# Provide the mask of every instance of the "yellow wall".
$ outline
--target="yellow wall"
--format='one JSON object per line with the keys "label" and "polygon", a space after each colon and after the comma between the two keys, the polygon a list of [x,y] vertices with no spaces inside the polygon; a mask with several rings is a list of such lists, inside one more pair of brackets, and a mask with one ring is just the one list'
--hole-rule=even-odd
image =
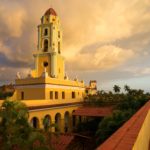
{"label": "yellow wall", "polygon": [[44,66],[44,62],[48,62],[49,66],[48,64],[48,67],[46,67],[46,70],[49,76],[50,76],[50,68],[51,70],[50,65],[51,61],[50,56],[45,54],[42,54],[36,57],[36,68],[37,76],[35,77],[40,77],[45,70]]}
{"label": "yellow wall", "polygon": [[77,102],[83,102],[83,100],[81,101],[80,99],[80,101],[76,99],[77,100],[72,99],[68,100],[70,99],[66,100],[67,99],[63,100],[49,100],[42,99],[38,100],[22,100],[21,102],[25,103],[27,106],[39,106],[52,105],[63,104],[68,103],[72,103],[73,104]]}
{"label": "yellow wall", "polygon": [[56,56],[58,57],[57,61],[58,69],[57,67],[58,71],[57,69],[58,75],[59,80],[60,79],[64,79],[65,74],[64,71],[65,67],[64,69],[64,58],[60,55]]}
{"label": "yellow wall", "polygon": [[[50,92],[53,92],[53,100],[55,100],[55,92],[58,92],[58,100],[62,100],[62,92],[64,92],[65,98],[63,100],[67,102],[68,100],[68,102],[72,100],[75,101],[81,101],[83,100],[85,95],[85,91],[84,87],[76,86],[70,86],[60,85],[50,84],[46,84],[42,83],[44,84],[35,84],[19,85],[19,83],[16,87],[15,95],[13,97],[14,99],[19,100],[24,100],[21,98],[21,94],[23,91],[24,95],[24,99],[27,100],[31,100],[31,99],[35,100],[42,99],[49,100],[50,98]],[[72,97],[72,92],[76,93],[75,94],[75,98]],[[15,97],[17,98],[14,98]]]}
{"label": "yellow wall", "polygon": [[[46,88],[46,94],[45,92],[46,96],[45,94],[46,99],[50,99],[50,91],[54,92],[53,93],[53,100],[57,101],[55,98],[55,92],[59,91],[58,92],[58,100],[60,101],[61,100],[67,102],[72,102],[73,99],[73,103],[75,101],[82,101],[83,99],[83,95],[84,91],[82,90],[75,90],[61,89],[57,88],[59,89],[53,88]],[[65,98],[63,100],[62,97],[62,92],[66,93],[65,94]],[[75,92],[75,98],[72,98],[72,92]]]}
{"label": "yellow wall", "polygon": [[[46,115],[49,115],[51,119],[51,123],[55,123],[55,117],[57,113],[60,113],[61,117],[61,124],[60,131],[63,132],[64,132],[64,118],[65,112],[69,112],[69,131],[73,130],[72,129],[72,112],[78,108],[80,106],[69,106],[71,107],[63,108],[64,107],[52,109],[47,110],[35,111],[30,111],[29,116],[29,122],[31,122],[31,120],[33,117],[37,117],[39,121],[39,128],[43,128],[42,120],[43,120]],[[51,130],[54,131],[54,129]]]}
{"label": "yellow wall", "polygon": [[[41,51],[43,50],[43,43],[45,38],[48,39],[51,44],[49,46],[49,50],[56,51],[57,53],[58,45],[58,40],[60,43],[60,49],[62,49],[62,31],[59,17],[57,16],[49,15],[51,16],[43,16],[42,19],[43,17],[43,22],[41,22],[41,23],[38,27],[38,50]],[[48,36],[44,36],[44,34],[43,33],[45,28],[48,28],[49,29],[49,33]],[[58,32],[60,32],[60,37],[58,37]]]}
{"label": "yellow wall", "polygon": [[133,150],[149,150],[150,135],[150,109],[147,115],[140,131],[137,138],[135,143],[132,149]]}
{"label": "yellow wall", "polygon": [[[55,92],[58,92],[58,100],[62,100],[70,102],[73,100],[74,101],[82,101],[84,97],[85,93],[84,90],[76,90],[55,88],[18,88],[20,89],[16,89],[16,95],[15,93],[16,98],[14,99],[19,100],[23,100],[21,97],[21,94],[23,91],[24,95],[24,100],[30,100],[33,99],[33,100],[44,99],[49,100],[50,98],[50,92],[53,92],[53,100],[57,100],[55,97]],[[62,95],[62,92],[64,92],[65,97],[63,100]],[[72,92],[76,93],[75,94],[75,98],[72,97]]]}
{"label": "yellow wall", "polygon": [[[38,53],[40,54],[36,53],[38,54],[34,54],[35,58],[35,65],[36,63],[35,67],[36,66],[34,70],[32,70],[32,77],[36,78],[37,77],[41,77],[43,72],[45,71],[44,64],[43,66],[44,62],[48,62],[48,67],[46,67],[46,71],[50,77],[51,75],[51,54],[47,53]],[[60,54],[56,54],[57,60],[57,69],[56,67],[58,75],[57,76],[58,79],[64,79],[65,74],[64,71],[64,59]]]}
{"label": "yellow wall", "polygon": [[41,77],[37,78],[32,78],[16,79],[15,81],[16,85],[21,85],[36,84],[46,83],[48,84],[63,85],[68,86],[81,87],[85,88],[85,86],[83,82],[70,80],[64,80],[53,78],[48,77],[46,78]]}
{"label": "yellow wall", "polygon": [[36,100],[40,99],[44,99],[45,97],[45,90],[41,88],[40,89],[36,88],[32,89],[33,88],[19,88],[21,89],[16,89],[17,93],[16,91],[16,100],[22,100],[21,96],[21,92],[24,92],[24,99],[28,100],[29,99],[38,99]]}
{"label": "yellow wall", "polygon": [[[49,108],[44,110],[40,109],[34,110],[29,110],[29,122],[30,124],[33,117],[34,117],[38,118],[39,122],[39,126],[37,127],[41,128],[45,128],[43,126],[42,120],[43,122],[44,117],[47,115],[49,115],[51,119],[51,124],[54,123],[55,123],[55,117],[57,113],[60,113],[61,117],[61,121],[60,132],[64,132],[64,128],[65,124],[64,121],[64,117],[66,112],[69,112],[69,127],[68,125],[69,129],[68,132],[72,131],[73,127],[72,123],[73,119],[72,121],[72,115],[73,111],[80,107],[82,105],[80,104],[73,104],[69,106],[63,106],[59,107],[57,106],[53,108]],[[49,105],[50,103],[51,102],[48,100],[35,100],[37,101],[31,100],[27,100],[29,101],[23,100],[25,101],[20,101],[24,103],[25,103],[27,107],[32,106],[36,106]],[[51,101],[54,104],[59,104],[61,103],[57,101]],[[76,125],[79,121],[77,117],[76,119]],[[0,105],[2,105],[3,101],[2,99],[0,102]],[[53,126],[52,131],[55,131]],[[65,102],[60,102],[62,103],[63,103]]]}
{"label": "yellow wall", "polygon": [[[56,90],[59,94],[59,98],[57,99],[62,99],[62,93],[64,90],[65,94],[65,100],[71,100],[72,98],[72,92],[75,92],[76,98],[75,96],[74,100],[82,101],[84,98],[85,94],[85,90],[84,83],[82,82],[77,81],[65,80],[56,79],[48,77],[44,78],[45,77],[41,77],[39,78],[35,78],[17,79],[16,82],[16,88],[15,95],[17,100],[20,100],[21,98],[21,92],[24,92],[24,99],[29,100],[34,99],[32,100],[45,99],[50,99],[50,91],[51,91],[55,92]],[[13,98],[15,99],[14,96]]]}

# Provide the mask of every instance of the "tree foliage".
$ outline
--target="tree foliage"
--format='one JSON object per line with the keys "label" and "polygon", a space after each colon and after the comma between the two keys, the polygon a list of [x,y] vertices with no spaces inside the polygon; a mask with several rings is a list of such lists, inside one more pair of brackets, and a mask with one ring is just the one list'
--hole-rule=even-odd
{"label": "tree foliage", "polygon": [[[103,91],[98,91],[98,93],[97,95],[89,96],[85,99],[85,105],[97,107],[107,106],[112,106],[114,107],[114,111],[112,115],[105,117],[99,122],[96,122],[99,124],[97,128],[95,128],[96,131],[95,136],[98,145],[108,138],[112,133],[113,133],[124,123],[141,107],[149,100],[150,96],[150,94],[148,93],[144,93],[144,91],[140,89],[136,90],[137,89],[132,89],[127,85],[124,86],[125,93],[120,93],[120,87],[116,85],[114,85],[113,89],[115,93],[111,92],[112,91],[107,92]],[[82,123],[79,127],[80,130],[83,129],[83,130],[87,128],[89,125],[89,123],[84,123],[84,128],[81,128],[82,127]]]}
{"label": "tree foliage", "polygon": [[[115,105],[115,109],[112,115],[110,116],[104,117],[104,118],[99,124],[98,128],[96,132],[96,137],[98,145],[99,144],[103,142],[105,140],[114,132],[124,123],[141,107],[149,100],[150,96],[150,94],[148,93],[145,94],[143,90],[139,89],[140,90],[132,89],[129,86],[125,85],[124,88],[126,92],[127,93],[122,93],[117,95],[117,96],[119,100],[117,104]],[[116,98],[116,95],[114,95],[113,94],[112,99]],[[107,96],[110,96],[109,92]]]}
{"label": "tree foliage", "polygon": [[113,89],[115,93],[119,93],[121,89],[118,85],[114,85]]}
{"label": "tree foliage", "polygon": [[1,117],[0,124],[0,145],[3,150],[27,150],[48,150],[48,148],[49,147],[45,146],[45,137],[38,131],[32,128],[28,122],[28,118],[29,116],[27,107],[22,103],[19,101],[13,101],[5,100],[1,107],[0,114],[0,119]]}
{"label": "tree foliage", "polygon": [[0,99],[7,99],[5,98],[10,97],[14,94],[11,92],[5,92],[5,93],[0,91]]}

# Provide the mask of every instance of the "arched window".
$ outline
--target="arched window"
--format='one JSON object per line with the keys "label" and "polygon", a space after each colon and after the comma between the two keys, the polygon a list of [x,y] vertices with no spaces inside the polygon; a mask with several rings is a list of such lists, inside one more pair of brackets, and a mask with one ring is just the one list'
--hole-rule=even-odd
{"label": "arched window", "polygon": [[55,116],[55,125],[56,123],[55,132],[61,131],[60,130],[61,122],[61,117],[60,113],[57,113]]}
{"label": "arched window", "polygon": [[45,130],[49,130],[50,129],[51,119],[49,115],[46,115],[43,120],[43,125]]}
{"label": "arched window", "polygon": [[58,31],[58,38],[60,38],[60,31]]}
{"label": "arched window", "polygon": [[39,121],[37,117],[33,117],[31,121],[31,123],[32,127],[37,128],[39,128]]}
{"label": "arched window", "polygon": [[48,40],[46,38],[44,41],[44,52],[47,52],[48,50]]}
{"label": "arched window", "polygon": [[60,42],[58,42],[58,53],[60,54],[61,53],[60,46]]}
{"label": "arched window", "polygon": [[[74,128],[76,124],[76,118],[73,114],[72,117],[72,124]],[[75,111],[74,109],[72,113],[76,112]]]}
{"label": "arched window", "polygon": [[48,31],[47,27],[44,31],[44,36],[47,36],[48,35]]}
{"label": "arched window", "polygon": [[64,116],[64,124],[65,122],[64,127],[64,131],[67,132],[68,132],[70,120],[69,116],[69,112],[67,111]]}

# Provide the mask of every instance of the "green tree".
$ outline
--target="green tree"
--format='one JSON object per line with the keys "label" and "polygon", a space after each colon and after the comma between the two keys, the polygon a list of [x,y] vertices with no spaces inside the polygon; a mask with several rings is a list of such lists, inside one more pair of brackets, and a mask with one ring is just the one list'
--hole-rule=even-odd
{"label": "green tree", "polygon": [[[15,149],[20,150],[18,149],[26,150],[30,149],[31,150],[36,150],[42,148],[42,150],[47,150],[46,146],[45,145],[45,139],[43,135],[39,132],[35,130],[29,125],[28,120],[29,115],[28,114],[28,110],[26,106],[22,103],[19,101],[13,101],[5,100],[3,104],[2,105],[0,112],[0,119],[1,117],[0,124],[0,132],[1,144],[1,148],[5,150],[13,150]],[[34,144],[37,143],[39,144]]]}
{"label": "green tree", "polygon": [[113,89],[115,93],[119,93],[121,89],[118,85],[114,85]]}
{"label": "green tree", "polygon": [[98,129],[96,133],[96,137],[98,145],[108,138],[111,134],[115,132],[122,124],[130,118],[133,112],[131,111],[133,110],[124,111],[116,110],[116,112],[115,110],[111,116],[109,116],[105,117],[99,124],[99,125]]}
{"label": "green tree", "polygon": [[129,86],[127,85],[125,85],[124,88],[125,91],[128,92],[131,90]]}
{"label": "green tree", "polygon": [[[105,140],[114,132],[125,122],[141,107],[148,101],[150,96],[149,93],[147,93],[145,94],[143,90],[139,89],[139,90],[134,89],[130,89],[130,87],[126,86],[125,87],[127,93],[117,94],[112,94],[108,93],[107,96],[111,95],[112,100],[113,100],[116,102],[118,102],[117,105],[115,105],[113,114],[109,116],[105,117],[104,118],[99,124],[96,134],[97,143],[99,144],[103,142]],[[119,98],[119,102],[118,100]]]}

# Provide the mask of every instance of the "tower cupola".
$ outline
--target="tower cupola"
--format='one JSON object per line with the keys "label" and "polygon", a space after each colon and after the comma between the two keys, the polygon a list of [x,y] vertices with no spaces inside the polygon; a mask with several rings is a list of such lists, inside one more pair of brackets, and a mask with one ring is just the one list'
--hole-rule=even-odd
{"label": "tower cupola", "polygon": [[62,32],[60,22],[59,16],[58,18],[56,11],[52,8],[49,8],[44,14],[41,19],[41,23],[38,27],[38,50],[41,52],[55,52],[60,54],[61,53],[62,41]]}
{"label": "tower cupola", "polygon": [[52,15],[57,16],[57,14],[53,8],[49,8],[45,13],[44,15],[47,16],[48,15]]}

